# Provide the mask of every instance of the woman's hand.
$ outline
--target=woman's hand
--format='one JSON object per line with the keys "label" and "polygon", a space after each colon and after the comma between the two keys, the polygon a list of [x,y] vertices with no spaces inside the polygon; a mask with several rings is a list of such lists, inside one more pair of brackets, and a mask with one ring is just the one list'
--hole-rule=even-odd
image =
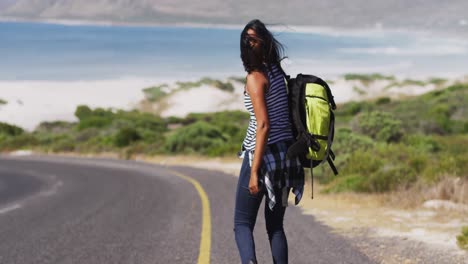
{"label": "woman's hand", "polygon": [[250,194],[255,195],[259,192],[259,187],[258,182],[259,184],[258,177],[258,173],[256,171],[252,171],[250,176],[249,185],[249,190]]}

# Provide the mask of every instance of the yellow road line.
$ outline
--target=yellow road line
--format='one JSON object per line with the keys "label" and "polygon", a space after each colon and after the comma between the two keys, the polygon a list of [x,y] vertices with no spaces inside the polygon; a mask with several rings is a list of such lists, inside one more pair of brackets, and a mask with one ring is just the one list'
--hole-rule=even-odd
{"label": "yellow road line", "polygon": [[211,235],[211,224],[210,205],[208,197],[206,193],[199,182],[192,178],[176,171],[170,170],[170,172],[181,178],[190,182],[195,188],[197,190],[201,200],[202,206],[202,224],[199,254],[197,264],[209,264],[210,262]]}

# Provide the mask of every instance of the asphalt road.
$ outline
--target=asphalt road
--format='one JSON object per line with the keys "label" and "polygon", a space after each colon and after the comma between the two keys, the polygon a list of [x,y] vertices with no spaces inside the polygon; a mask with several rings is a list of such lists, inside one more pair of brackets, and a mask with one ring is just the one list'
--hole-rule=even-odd
{"label": "asphalt road", "polygon": [[[168,167],[133,161],[36,156],[9,157],[0,156],[0,264],[22,264],[77,263],[81,264],[182,263],[214,263],[240,263],[233,232],[233,217],[234,197],[237,178],[221,173],[185,167]],[[290,204],[286,213],[285,226],[289,247],[290,263],[354,263],[358,264],[373,263],[342,237],[336,234],[309,215],[302,215],[299,208]],[[255,232],[258,263],[272,263],[262,210],[260,210]],[[207,199],[203,204],[203,192]]]}

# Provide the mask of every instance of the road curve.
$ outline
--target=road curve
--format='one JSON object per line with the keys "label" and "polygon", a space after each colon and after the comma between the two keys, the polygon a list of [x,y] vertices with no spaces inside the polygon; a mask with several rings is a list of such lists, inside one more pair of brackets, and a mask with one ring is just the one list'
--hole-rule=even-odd
{"label": "road curve", "polygon": [[[222,173],[185,167],[169,167],[135,161],[77,158],[35,155],[18,157],[0,156],[0,263],[11,264],[81,263],[92,264],[123,263],[221,263],[240,263],[233,233],[233,217],[234,197],[237,178]],[[289,206],[286,213],[285,228],[288,239],[290,263],[354,263],[358,264],[373,263],[342,237],[332,233],[329,228],[319,223],[311,216],[304,216],[297,207]],[[262,210],[260,210],[255,232],[257,255],[260,263],[272,263]],[[202,192],[207,196],[204,202]],[[206,257],[200,256],[207,252]]]}

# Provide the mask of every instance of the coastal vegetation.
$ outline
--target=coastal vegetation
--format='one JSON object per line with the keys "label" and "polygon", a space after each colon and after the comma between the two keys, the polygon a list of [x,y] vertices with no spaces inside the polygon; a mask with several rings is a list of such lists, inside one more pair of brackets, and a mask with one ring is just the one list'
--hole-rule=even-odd
{"label": "coastal vegetation", "polygon": [[[316,169],[316,179],[325,186],[324,191],[328,193],[350,191],[355,192],[378,193],[407,189],[417,186],[434,186],[448,178],[459,179],[463,182],[468,182],[468,152],[465,148],[468,144],[468,83],[458,83],[419,96],[398,100],[383,97],[372,100],[346,103],[338,106],[336,113],[336,131],[333,149],[337,156],[335,162],[341,174],[334,176],[326,165]],[[24,149],[29,149],[46,152],[71,152],[84,153],[117,152],[123,158],[131,159],[138,155],[201,155],[210,157],[229,156],[234,158],[244,137],[249,117],[245,111],[230,111],[211,113],[193,113],[183,117],[164,117],[136,110],[128,111],[99,108],[92,109],[85,105],[79,105],[74,112],[78,122],[55,121],[41,123],[33,132],[28,132],[17,126],[0,122],[0,151],[9,151]],[[159,98],[166,92],[166,86],[155,86],[145,90],[148,97]],[[447,195],[455,202],[468,203],[467,194]],[[218,83],[208,79],[192,83],[178,83],[179,88],[207,83]],[[224,89],[231,89],[225,83],[220,82]]]}
{"label": "coastal vegetation", "polygon": [[389,76],[375,73],[373,74],[356,74],[351,73],[343,75],[344,79],[348,81],[353,80],[361,81],[364,84],[368,84],[374,81],[381,80],[385,80],[394,81],[395,79],[395,77],[393,76]]}
{"label": "coastal vegetation", "polygon": [[[383,89],[384,91],[395,87],[400,88],[411,86],[417,86],[422,87],[432,85],[436,88],[440,88],[444,85],[448,83],[448,80],[443,78],[430,78],[426,80],[406,79],[398,80],[395,76],[378,74],[377,73],[371,74],[353,74],[352,73],[343,75],[344,80],[349,81],[358,81],[362,85],[366,87],[377,81],[386,81],[387,83]],[[356,93],[361,94],[365,94],[365,91],[358,87],[354,85],[353,89]]]}

